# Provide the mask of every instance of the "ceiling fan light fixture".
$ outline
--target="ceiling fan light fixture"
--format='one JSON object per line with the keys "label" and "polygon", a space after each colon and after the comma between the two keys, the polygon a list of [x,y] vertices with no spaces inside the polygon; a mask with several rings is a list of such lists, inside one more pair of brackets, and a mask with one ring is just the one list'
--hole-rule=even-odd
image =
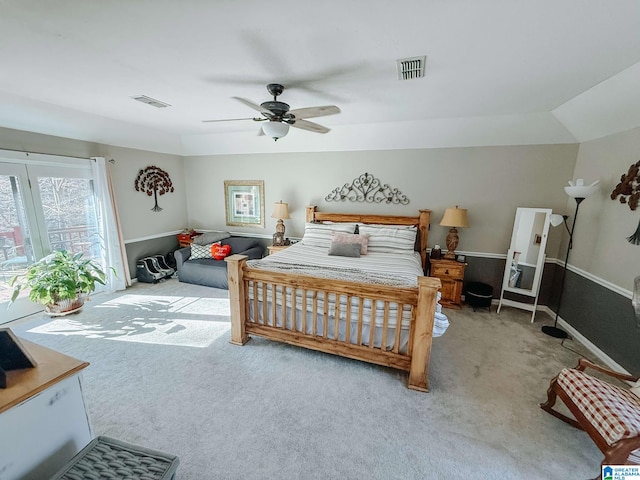
{"label": "ceiling fan light fixture", "polygon": [[271,120],[267,122],[263,122],[262,127],[264,134],[272,138],[276,141],[280,138],[286,136],[289,130],[289,124],[278,121]]}

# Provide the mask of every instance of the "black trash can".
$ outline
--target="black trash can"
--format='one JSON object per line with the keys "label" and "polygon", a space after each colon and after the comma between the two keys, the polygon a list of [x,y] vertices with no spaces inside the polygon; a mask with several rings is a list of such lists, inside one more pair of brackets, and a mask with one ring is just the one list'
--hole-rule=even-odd
{"label": "black trash can", "polygon": [[478,308],[488,308],[490,311],[493,295],[493,286],[479,282],[469,282],[466,287],[465,299],[467,304],[473,307],[474,312]]}

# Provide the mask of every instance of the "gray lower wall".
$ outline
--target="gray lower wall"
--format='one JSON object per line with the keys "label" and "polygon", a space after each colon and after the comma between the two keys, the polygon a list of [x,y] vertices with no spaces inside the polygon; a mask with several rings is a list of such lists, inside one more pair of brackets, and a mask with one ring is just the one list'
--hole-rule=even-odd
{"label": "gray lower wall", "polygon": [[128,243],[125,246],[131,277],[136,279],[136,264],[138,260],[144,257],[160,254],[164,255],[175,250],[179,247],[176,235],[170,235],[164,237]]}
{"label": "gray lower wall", "polygon": [[[632,305],[631,300],[578,274],[567,270],[560,311],[560,317],[568,323],[620,365],[630,372],[636,374],[640,373],[640,319],[636,320]],[[556,292],[560,291],[560,281],[557,280],[558,286]],[[556,308],[557,298],[552,308]],[[560,279],[562,275],[558,274],[556,279]],[[559,274],[562,267],[557,267]]]}

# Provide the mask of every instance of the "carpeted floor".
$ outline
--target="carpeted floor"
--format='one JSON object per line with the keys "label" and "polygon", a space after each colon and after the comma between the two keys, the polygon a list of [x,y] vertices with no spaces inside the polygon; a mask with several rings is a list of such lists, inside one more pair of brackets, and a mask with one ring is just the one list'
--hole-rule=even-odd
{"label": "carpeted floor", "polygon": [[[429,394],[407,390],[405,373],[256,338],[243,347],[229,345],[229,307],[226,291],[184,284],[172,278],[157,285],[137,284],[121,293],[95,295],[80,314],[52,319],[39,314],[10,326],[18,335],[91,363],[83,375],[84,392],[94,435],[107,435],[180,456],[179,480],[240,479],[413,479],[436,478],[459,479],[584,479],[598,476],[601,454],[584,433],[543,412],[537,405],[545,399],[549,381],[563,366],[574,366],[578,355],[560,345],[560,341],[540,333],[540,325],[551,320],[542,312],[532,326],[527,312],[506,308],[498,315],[494,310],[445,310],[452,324],[443,337],[435,339],[431,361]],[[576,350],[585,350],[570,340],[564,344]]]}

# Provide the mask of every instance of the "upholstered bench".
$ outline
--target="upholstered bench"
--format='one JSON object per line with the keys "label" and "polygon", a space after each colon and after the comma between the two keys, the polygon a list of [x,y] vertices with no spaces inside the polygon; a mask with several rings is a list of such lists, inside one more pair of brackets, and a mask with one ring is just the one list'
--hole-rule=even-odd
{"label": "upholstered bench", "polygon": [[[599,378],[587,374],[583,371],[588,367],[623,381],[637,382],[638,377],[612,371],[581,358],[575,369],[563,369],[551,382],[548,392],[548,401],[540,405],[543,410],[572,425],[583,430],[588,434],[605,456],[602,465],[640,464],[640,398],[630,390],[607,382]],[[557,396],[563,401],[575,418],[570,418],[553,409]]]}

